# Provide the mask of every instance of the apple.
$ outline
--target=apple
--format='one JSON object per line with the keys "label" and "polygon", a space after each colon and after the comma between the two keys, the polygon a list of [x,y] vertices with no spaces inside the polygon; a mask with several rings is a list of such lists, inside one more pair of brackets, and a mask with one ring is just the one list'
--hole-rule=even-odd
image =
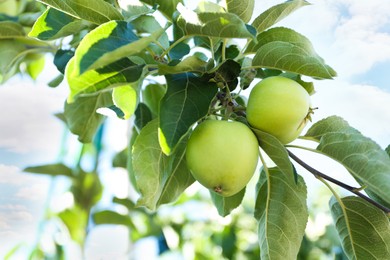
{"label": "apple", "polygon": [[248,103],[246,111],[248,123],[253,127],[268,133],[276,137],[284,144],[290,143],[298,137],[304,128],[312,111],[310,107],[310,97],[308,93],[300,84],[293,80],[280,76],[275,76],[264,79],[255,85],[251,91],[248,99]]}
{"label": "apple", "polygon": [[253,175],[257,165],[259,153],[258,142],[256,137],[249,127],[240,122],[208,119],[197,126],[191,135],[187,144],[186,157],[188,167],[195,179],[204,186],[222,196],[227,197],[234,195],[243,189],[247,184]]}

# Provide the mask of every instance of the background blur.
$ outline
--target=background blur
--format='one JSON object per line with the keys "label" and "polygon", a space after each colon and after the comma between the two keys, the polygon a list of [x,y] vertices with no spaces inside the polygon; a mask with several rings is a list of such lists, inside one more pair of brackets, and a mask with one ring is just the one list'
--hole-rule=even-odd
{"label": "background blur", "polygon": [[[55,221],[43,222],[49,207],[51,212],[59,212],[73,203],[71,194],[67,192],[70,181],[62,177],[51,178],[21,171],[28,166],[55,163],[60,158],[72,163],[80,150],[77,138],[67,132],[64,125],[54,114],[61,112],[68,92],[65,83],[54,89],[46,85],[57,74],[49,57],[44,71],[35,82],[26,76],[16,76],[0,87],[0,259],[16,246],[20,246],[13,259],[24,259],[38,242],[49,252],[55,250],[52,234],[58,234],[55,240],[63,246],[67,259],[81,259],[81,252],[78,246],[69,240],[60,223]],[[390,144],[390,18],[390,2],[386,0],[357,1],[353,0],[324,0],[312,1],[312,5],[304,7],[277,25],[285,25],[301,33],[311,40],[317,52],[339,73],[335,80],[315,81],[316,93],[312,98],[314,106],[319,107],[312,118],[314,122],[334,114],[341,116],[365,135],[371,138],[384,148]],[[175,249],[162,255],[168,259],[188,259],[201,252],[206,259],[216,259],[223,249],[228,249],[231,241],[239,241],[239,251],[249,259],[255,255],[257,239],[256,221],[252,218],[253,193],[248,192],[245,197],[245,203],[230,216],[222,218],[212,206],[207,191],[194,184],[176,204],[161,207],[156,215],[148,215],[140,210],[132,216],[135,223],[146,230],[156,225],[161,229],[169,247]],[[134,244],[132,230],[120,225],[100,225],[90,229],[85,247],[85,258],[90,259],[156,259],[159,250],[163,251],[165,242],[158,235],[145,237]],[[96,207],[100,209],[114,209],[124,214],[129,211],[124,206],[112,204],[112,197],[124,198],[137,196],[129,186],[126,169],[112,167],[111,162],[114,155],[126,147],[130,122],[110,117],[105,125],[103,139],[104,153],[100,155],[99,170],[104,188],[103,199]],[[305,242],[311,259],[333,259],[338,249],[338,243],[332,236],[331,220],[327,207],[329,193],[311,176],[298,168],[309,186],[308,192],[311,214]],[[310,164],[329,175],[355,185],[345,171],[333,162],[297,151]],[[256,2],[255,16],[269,7],[283,1],[262,0]],[[196,6],[196,1],[187,1],[191,5]],[[251,186],[253,192],[256,177]],[[85,160],[85,168],[89,167]]]}

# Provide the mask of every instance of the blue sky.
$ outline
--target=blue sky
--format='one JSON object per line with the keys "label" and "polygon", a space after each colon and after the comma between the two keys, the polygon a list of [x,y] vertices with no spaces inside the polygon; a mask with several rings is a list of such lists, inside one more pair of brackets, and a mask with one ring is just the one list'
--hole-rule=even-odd
{"label": "blue sky", "polygon": [[[338,77],[333,80],[319,81],[315,82],[317,92],[313,97],[313,104],[319,108],[314,116],[314,121],[335,114],[342,116],[353,126],[377,142],[384,148],[390,143],[390,32],[390,1],[384,0],[359,1],[353,0],[327,0],[313,1],[311,5],[302,8],[279,25],[292,28],[308,37],[312,42],[316,50],[338,73]],[[63,131],[63,124],[52,115],[62,111],[64,101],[68,92],[65,85],[53,90],[45,85],[54,76],[52,68],[48,68],[46,75],[42,75],[35,85],[28,79],[14,78],[0,88],[0,238],[0,258],[5,251],[20,242],[34,242],[38,222],[41,217],[50,181],[44,177],[23,173],[21,169],[27,166],[55,162],[58,154],[58,148]],[[331,166],[317,158],[308,158],[331,174],[338,175],[340,170],[337,166]],[[256,13],[282,1],[261,0],[256,2]],[[120,149],[122,145],[121,140],[112,140],[115,149]],[[119,173],[119,179],[124,178],[125,174]],[[126,133],[122,132],[117,136],[124,137]],[[123,122],[113,122],[122,126]],[[119,233],[125,236],[122,229]]]}

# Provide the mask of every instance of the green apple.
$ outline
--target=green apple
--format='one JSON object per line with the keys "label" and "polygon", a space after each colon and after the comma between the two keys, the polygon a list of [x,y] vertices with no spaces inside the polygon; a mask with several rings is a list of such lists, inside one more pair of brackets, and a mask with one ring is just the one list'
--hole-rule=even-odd
{"label": "green apple", "polygon": [[195,128],[189,139],[186,152],[186,158],[188,167],[195,179],[205,187],[225,197],[231,196],[242,190],[247,184],[253,175],[257,165],[259,153],[258,142],[256,137],[249,127],[242,123],[233,121],[211,120],[206,120]]}
{"label": "green apple", "polygon": [[294,80],[279,76],[267,78],[261,81],[254,86],[250,93],[246,112],[248,121],[251,126],[255,128],[271,134],[280,140],[284,144],[290,143],[298,137],[307,123],[311,111],[310,104],[310,97],[307,91],[298,83]]}

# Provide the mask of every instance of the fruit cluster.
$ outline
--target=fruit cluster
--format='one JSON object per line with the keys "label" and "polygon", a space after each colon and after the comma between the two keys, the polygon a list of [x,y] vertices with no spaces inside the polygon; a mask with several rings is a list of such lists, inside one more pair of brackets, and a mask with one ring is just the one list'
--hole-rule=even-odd
{"label": "fruit cluster", "polygon": [[188,166],[195,179],[205,187],[225,197],[229,197],[241,191],[247,184],[253,175],[257,166],[259,154],[258,140],[250,127],[266,132],[276,137],[281,143],[286,144],[291,142],[299,136],[306,124],[311,113],[309,93],[298,83],[291,79],[279,76],[275,76],[264,79],[255,85],[250,93],[246,110],[247,121],[251,127],[241,122],[211,119],[206,120],[198,125],[191,135],[187,145],[186,157]]}

